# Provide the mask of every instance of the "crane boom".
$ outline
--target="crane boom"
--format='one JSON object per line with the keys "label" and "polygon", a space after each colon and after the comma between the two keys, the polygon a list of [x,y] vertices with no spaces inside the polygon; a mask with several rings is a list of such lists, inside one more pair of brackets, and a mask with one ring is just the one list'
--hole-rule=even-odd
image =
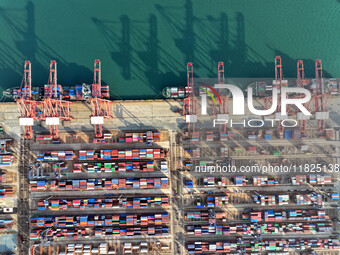
{"label": "crane boom", "polygon": [[43,101],[43,117],[50,129],[50,134],[52,138],[58,137],[59,130],[58,126],[61,120],[71,120],[70,111],[70,101],[62,101],[62,87],[57,84],[57,64],[55,60],[51,60],[50,65],[50,73],[48,83],[45,87],[45,97]]}
{"label": "crane boom", "polygon": [[187,64],[187,85],[186,90],[188,94],[188,97],[183,100],[183,117],[184,115],[188,124],[188,131],[190,135],[191,131],[195,132],[195,122],[197,122],[197,100],[194,94],[193,70],[193,65],[190,61]]}
{"label": "crane boom", "polygon": [[17,103],[19,111],[19,126],[23,126],[24,132],[24,137],[27,139],[33,139],[33,131],[32,126],[34,125],[34,121],[39,119],[39,114],[37,113],[41,111],[37,110],[41,103],[32,100],[31,79],[31,65],[30,61],[25,61],[24,66],[24,72],[23,81],[20,88],[20,96],[17,100]]}
{"label": "crane boom", "polygon": [[330,95],[329,91],[326,91],[326,89],[324,85],[323,70],[321,60],[320,61],[319,59],[315,61],[315,88],[314,86],[312,93],[313,91],[314,105],[314,112],[316,116],[317,122],[317,126],[319,130],[319,131],[324,132],[325,130],[325,123],[328,118],[329,118],[329,114],[328,107]]}
{"label": "crane boom", "polygon": [[91,124],[94,125],[95,129],[95,136],[97,137],[101,137],[103,136],[102,131],[102,127],[104,123],[104,119],[107,118],[112,118],[111,113],[111,101],[103,99],[102,97],[101,74],[101,64],[100,60],[95,60],[94,63],[94,78],[92,86],[91,110]]}

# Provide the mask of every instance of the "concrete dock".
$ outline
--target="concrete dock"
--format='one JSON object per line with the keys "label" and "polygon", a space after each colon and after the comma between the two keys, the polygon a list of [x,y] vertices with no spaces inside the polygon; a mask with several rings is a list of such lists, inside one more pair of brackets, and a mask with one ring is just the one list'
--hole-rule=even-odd
{"label": "concrete dock", "polygon": [[[124,130],[131,129],[146,129],[150,128],[157,129],[180,130],[186,125],[185,120],[181,114],[175,111],[182,108],[181,102],[176,100],[125,100],[123,101],[113,101],[111,112],[113,119],[105,119],[103,129],[120,129]],[[89,132],[95,130],[90,121],[91,108],[89,102],[73,102],[71,105],[71,115],[74,120],[68,121],[64,121],[59,127],[60,131],[82,131]],[[18,118],[19,114],[16,102],[0,103],[0,122],[4,127],[9,136],[19,140],[20,128]],[[340,127],[340,97],[334,95],[330,100],[329,106],[330,118],[325,124],[330,127]],[[48,130],[44,121],[36,121],[33,128],[34,132],[47,132]],[[250,112],[245,111],[246,115],[241,117],[246,118],[251,117]],[[256,107],[263,107],[261,102],[256,102]],[[232,109],[231,101],[228,109]],[[199,116],[200,120],[204,120],[203,116]],[[241,119],[237,115],[235,119]],[[310,125],[313,127],[313,123],[307,123]]]}
{"label": "concrete dock", "polygon": [[[112,119],[105,119],[105,123],[102,129],[139,129],[156,128],[174,130],[179,129],[179,125],[183,125],[185,123],[183,118],[179,113],[175,113],[176,109],[181,108],[180,102],[173,100],[139,100],[137,101],[114,101],[112,109]],[[74,119],[69,122],[65,122],[59,126],[60,131],[91,131],[95,129],[90,123],[90,115],[91,113],[90,104],[85,102],[75,102],[71,104],[71,115]],[[8,135],[16,139],[19,139],[20,132],[18,108],[16,102],[14,102],[0,104],[0,122],[4,127]],[[33,127],[34,133],[39,132],[48,131],[43,122],[35,121],[36,125]]]}

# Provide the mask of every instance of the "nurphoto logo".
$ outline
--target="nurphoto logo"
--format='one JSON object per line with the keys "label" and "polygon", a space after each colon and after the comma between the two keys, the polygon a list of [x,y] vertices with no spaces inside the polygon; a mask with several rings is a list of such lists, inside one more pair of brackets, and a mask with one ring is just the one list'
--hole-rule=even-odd
{"label": "nurphoto logo", "polygon": [[[270,121],[273,127],[275,121],[280,121],[282,126],[287,127],[294,127],[298,125],[297,121],[293,119],[287,119],[287,105],[295,105],[304,116],[311,116],[311,114],[303,104],[308,102],[311,98],[311,94],[309,90],[303,88],[291,87],[282,87],[280,92],[277,88],[273,87],[272,92],[272,103],[271,108],[259,110],[254,107],[253,96],[253,88],[248,86],[247,93],[247,103],[249,111],[255,115],[262,116],[270,115],[276,111],[279,103],[280,105],[282,119],[266,119],[265,121]],[[239,115],[237,116],[245,115],[245,98],[242,90],[237,86],[229,84],[215,84],[214,88],[206,84],[204,84],[206,88],[209,88],[212,93],[204,88],[200,88],[207,93],[201,93],[201,115],[207,115],[207,95],[210,95],[217,106],[217,104],[214,95],[216,96],[220,104],[222,104],[221,98],[216,89],[220,90],[228,89],[232,96],[232,102],[233,108],[232,115]],[[242,124],[246,127],[246,119],[242,122],[236,122],[229,118],[229,114],[221,114],[220,118],[214,119],[213,126],[229,123],[231,125]],[[264,120],[258,119],[254,119],[247,122],[256,122],[256,126],[248,123],[248,127],[262,127],[264,124]],[[294,98],[289,98],[289,94],[293,94],[291,93],[304,95],[304,97]],[[294,124],[288,124],[289,122]]]}

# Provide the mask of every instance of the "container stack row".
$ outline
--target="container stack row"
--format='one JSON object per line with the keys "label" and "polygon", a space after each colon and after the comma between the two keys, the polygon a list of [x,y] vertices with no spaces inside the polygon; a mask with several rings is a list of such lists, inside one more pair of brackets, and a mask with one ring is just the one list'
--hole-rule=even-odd
{"label": "container stack row", "polygon": [[57,200],[53,199],[47,200],[42,200],[38,201],[38,210],[66,210],[72,208],[78,208],[82,210],[91,208],[96,209],[111,208],[136,208],[134,209],[142,208],[169,207],[169,198],[166,196],[161,196],[159,197],[129,197],[101,198],[91,198],[83,199],[85,198],[75,199],[61,199]]}
{"label": "container stack row", "polygon": [[289,239],[269,240],[259,242],[257,241],[244,240],[234,241],[215,241],[211,242],[205,241],[187,242],[187,249],[189,254],[193,254],[210,253],[214,254],[223,252],[230,253],[230,252],[235,253],[242,250],[246,252],[280,252],[289,251],[289,249],[297,250],[320,249],[334,250],[340,248],[340,244],[338,239],[317,239],[319,238],[311,239],[300,239],[293,238]]}
{"label": "container stack row", "polygon": [[325,214],[325,210],[299,210],[289,209],[287,210],[277,211],[271,210],[267,210],[259,212],[260,211],[253,211],[249,213],[247,212],[242,214],[242,219],[245,220],[249,220],[249,218],[251,222],[269,222],[292,221],[300,220],[307,221],[322,221],[329,220],[329,216]]}
{"label": "container stack row", "polygon": [[252,223],[246,224],[210,225],[187,225],[186,230],[186,234],[199,236],[200,235],[241,235],[250,236],[254,233],[261,235],[262,234],[272,234],[289,233],[298,234],[302,233],[307,234],[326,233],[326,232],[330,233],[333,229],[332,223],[328,222],[324,223],[290,223],[289,224],[283,223],[264,223],[256,224]]}
{"label": "container stack row", "polygon": [[0,155],[0,165],[11,165],[13,163],[14,157],[15,156],[11,155],[5,154],[7,155]]}
{"label": "container stack row", "polygon": [[75,244],[71,243],[66,245],[65,250],[64,252],[59,252],[58,255],[78,254],[87,255],[93,255],[91,254],[98,255],[106,254],[109,255],[116,255],[116,249],[112,248],[106,243],[101,243],[97,245],[87,244],[79,244],[81,243]]}
{"label": "container stack row", "polygon": [[37,152],[37,160],[40,161],[64,161],[73,160],[76,156],[74,152],[75,151],[45,151],[43,152]]}
{"label": "container stack row", "polygon": [[162,149],[126,149],[124,150],[102,150],[98,151],[94,150],[80,150],[79,153],[79,160],[84,160],[82,161],[89,160],[103,160],[126,159],[157,159],[164,158],[166,155],[164,150]]}
{"label": "container stack row", "polygon": [[149,131],[140,133],[134,132],[127,132],[124,137],[120,137],[119,140],[120,143],[129,143],[142,142],[146,142],[148,141],[152,143],[153,142],[159,142],[160,140],[160,133],[158,132]]}
{"label": "container stack row", "polygon": [[150,225],[166,225],[169,221],[169,214],[166,212],[153,214],[155,213],[145,214],[126,214],[104,215],[94,215],[72,216],[56,216],[34,217],[30,218],[30,224],[32,228],[49,227],[65,227],[104,226],[115,226]]}
{"label": "container stack row", "polygon": [[290,199],[289,195],[253,195],[253,200],[255,203],[263,206],[268,205],[288,205],[290,200]]}
{"label": "container stack row", "polygon": [[168,177],[162,178],[125,178],[103,179],[98,179],[76,180],[55,180],[51,181],[41,180],[37,181],[33,180],[30,181],[30,186],[32,190],[37,191],[43,191],[49,189],[52,191],[59,190],[67,190],[71,191],[84,190],[101,190],[124,189],[152,189],[150,188],[159,189],[164,189],[168,188]]}
{"label": "container stack row", "polygon": [[155,170],[154,161],[149,161],[151,162],[121,162],[103,163],[99,162],[95,163],[75,163],[75,172],[78,172],[79,169],[89,173],[94,172],[140,172],[138,171],[145,172],[151,172]]}
{"label": "container stack row", "polygon": [[[169,237],[169,227],[163,226],[138,226],[134,227],[130,227],[98,227],[88,228],[90,227],[82,228],[58,228],[54,229],[48,228],[48,232],[44,234],[48,240],[56,241],[66,239],[73,239],[84,238],[86,239],[95,237],[100,238],[111,238],[115,237],[119,238],[134,237],[164,237]],[[40,240],[44,230],[37,229],[33,229],[30,233],[30,241],[36,241]]]}
{"label": "container stack row", "polygon": [[328,185],[332,184],[332,179],[331,175],[327,174],[311,174],[309,175],[297,175],[292,177],[291,180],[291,184],[294,185],[302,185],[306,183],[308,183],[312,185]]}

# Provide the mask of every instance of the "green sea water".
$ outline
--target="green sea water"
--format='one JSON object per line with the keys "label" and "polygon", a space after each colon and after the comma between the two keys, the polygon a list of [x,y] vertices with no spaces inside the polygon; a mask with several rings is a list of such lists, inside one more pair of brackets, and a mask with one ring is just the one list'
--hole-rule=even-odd
{"label": "green sea water", "polygon": [[195,77],[217,77],[217,61],[225,61],[226,77],[274,77],[274,56],[281,55],[283,62],[283,72],[285,77],[296,77],[296,61],[304,58],[306,76],[314,76],[314,59],[322,59],[325,77],[340,77],[340,0],[306,0],[302,1],[290,0],[191,0],[185,1],[143,0],[99,0],[60,0],[56,1],[40,0],[0,0],[0,84],[1,90],[21,84],[24,60],[32,61],[32,80],[34,86],[41,86],[47,82],[49,73],[49,61],[54,58],[58,63],[58,82],[63,85],[79,84],[83,82],[91,83],[93,79],[93,60],[97,58],[102,61],[102,81],[111,86],[111,94],[114,99],[146,99],[161,98],[161,89],[166,86],[184,86],[186,82],[186,62],[193,61]]}

